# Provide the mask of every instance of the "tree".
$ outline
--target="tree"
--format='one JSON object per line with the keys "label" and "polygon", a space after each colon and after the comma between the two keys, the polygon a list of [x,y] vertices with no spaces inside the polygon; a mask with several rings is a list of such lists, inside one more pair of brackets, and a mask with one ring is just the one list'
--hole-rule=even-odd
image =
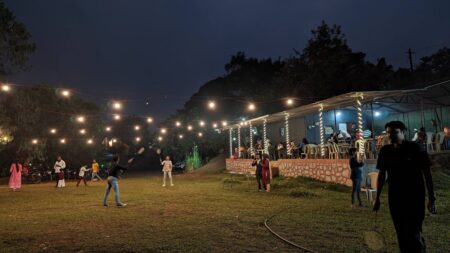
{"label": "tree", "polygon": [[15,20],[15,17],[11,11],[7,8],[3,2],[0,2],[0,74],[0,78],[4,77],[12,73],[15,68],[23,70],[27,68],[27,63],[31,54],[35,51],[36,46],[31,40],[32,36],[26,29],[25,25]]}

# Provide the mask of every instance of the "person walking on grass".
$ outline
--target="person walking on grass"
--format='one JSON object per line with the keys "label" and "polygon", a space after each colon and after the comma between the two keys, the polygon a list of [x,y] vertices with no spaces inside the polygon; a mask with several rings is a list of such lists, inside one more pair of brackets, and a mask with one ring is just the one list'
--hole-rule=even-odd
{"label": "person walking on grass", "polygon": [[100,166],[99,165],[96,161],[97,160],[93,159],[92,166],[92,174],[91,181],[93,181],[95,177],[96,178],[101,181],[103,181],[101,177],[100,177],[98,173],[99,173]]}
{"label": "person walking on grass", "polygon": [[113,188],[115,195],[115,199],[117,207],[125,207],[127,204],[121,202],[120,197],[119,187],[118,180],[119,174],[123,171],[127,170],[127,168],[119,165],[119,157],[114,155],[113,160],[112,167],[108,172],[107,184],[105,193],[104,198],[103,205],[104,207],[108,207],[108,198],[111,188]]}
{"label": "person walking on grass", "polygon": [[[65,169],[66,167],[65,161],[63,160],[62,160],[61,156],[57,156],[57,159],[54,166],[55,174],[57,178],[59,176],[57,175],[61,172],[60,171]],[[58,187],[58,180],[56,180],[56,187]]]}
{"label": "person walking on grass", "polygon": [[14,163],[11,164],[10,169],[9,188],[10,188],[14,191],[21,188],[21,179],[23,166],[20,164],[18,159],[16,159]]}
{"label": "person walking on grass", "polygon": [[270,163],[269,159],[268,154],[264,154],[263,156],[262,165],[262,178],[264,189],[267,191],[265,192],[270,192],[270,184],[271,174],[270,167]]}
{"label": "person walking on grass", "polygon": [[266,190],[266,186],[262,181],[262,162],[259,155],[256,155],[253,160],[252,165],[253,167],[257,167],[256,168],[255,174],[258,187],[258,191],[261,191],[261,184],[264,188],[264,190]]}
{"label": "person walking on grass", "polygon": [[380,198],[387,173],[389,185],[388,194],[388,200],[391,217],[396,231],[400,252],[405,253],[426,252],[426,247],[425,242],[422,236],[422,225],[425,215],[425,184],[428,192],[428,201],[427,208],[432,213],[436,213],[433,183],[430,168],[430,161],[426,152],[422,151],[417,143],[410,142],[405,140],[404,132],[406,128],[402,121],[391,121],[384,126],[392,143],[382,147],[379,153],[377,164],[377,168],[380,172],[378,177],[377,186],[377,194],[373,208],[375,212],[379,211],[381,204]]}
{"label": "person walking on grass", "polygon": [[160,162],[163,167],[162,172],[163,170],[164,175],[163,180],[163,185],[161,186],[165,187],[166,185],[166,178],[168,175],[170,182],[170,186],[174,186],[173,182],[172,181],[172,167],[173,167],[171,159],[170,161],[170,156],[166,156],[165,160]]}
{"label": "person walking on grass", "polygon": [[355,197],[355,193],[356,195],[359,203],[359,207],[363,207],[360,195],[362,180],[363,182],[363,171],[364,161],[358,157],[356,150],[356,148],[350,148],[349,151],[349,157],[350,155],[349,163],[351,170],[351,175],[350,177],[352,181],[352,186],[351,205],[352,209],[354,207]]}
{"label": "person walking on grass", "polygon": [[76,185],[78,188],[80,183],[82,179],[85,185],[86,187],[87,185],[86,179],[85,177],[85,173],[91,169],[89,169],[85,168],[88,166],[85,165],[80,168],[78,176],[78,180]]}

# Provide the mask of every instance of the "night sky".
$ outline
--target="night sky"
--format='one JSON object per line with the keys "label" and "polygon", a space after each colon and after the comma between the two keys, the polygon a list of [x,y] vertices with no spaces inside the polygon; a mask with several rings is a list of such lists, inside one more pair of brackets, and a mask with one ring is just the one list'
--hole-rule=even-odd
{"label": "night sky", "polygon": [[16,14],[16,19],[24,23],[32,34],[37,45],[37,49],[31,60],[32,70],[9,77],[9,81],[21,84],[34,84],[43,83],[75,89],[89,100],[101,103],[113,98],[126,99],[127,114],[151,115],[160,120],[182,106],[199,87],[207,81],[224,74],[224,65],[235,52],[244,51],[248,56],[282,58],[293,54],[293,48],[302,49],[310,37],[310,30],[318,26],[323,19],[328,23],[341,25],[351,48],[366,53],[370,61],[383,56],[395,67],[406,67],[408,63],[406,52],[410,46],[415,52],[414,61],[418,62],[420,57],[429,54],[446,45],[450,46],[450,0],[432,1],[350,1],[310,1],[288,0],[280,1],[238,1],[162,0],[158,1],[90,0],[39,0],[6,0],[6,6]]}

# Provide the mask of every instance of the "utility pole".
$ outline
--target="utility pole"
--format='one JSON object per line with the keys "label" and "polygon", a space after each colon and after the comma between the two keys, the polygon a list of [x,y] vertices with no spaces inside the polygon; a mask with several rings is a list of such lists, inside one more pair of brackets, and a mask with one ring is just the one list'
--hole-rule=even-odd
{"label": "utility pole", "polygon": [[409,48],[407,53],[408,55],[410,66],[410,70],[412,73],[414,69],[413,68],[412,54],[415,52],[412,52],[411,48]]}

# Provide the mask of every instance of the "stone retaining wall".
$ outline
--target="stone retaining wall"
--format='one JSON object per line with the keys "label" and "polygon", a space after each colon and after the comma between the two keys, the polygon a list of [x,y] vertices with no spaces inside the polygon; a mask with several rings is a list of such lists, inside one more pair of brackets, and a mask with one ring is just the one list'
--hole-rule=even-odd
{"label": "stone retaining wall", "polygon": [[[295,177],[300,176],[313,178],[317,180],[351,186],[350,174],[350,170],[348,162],[348,159],[279,159],[281,160],[271,162],[271,168],[278,168],[279,175],[289,177]],[[254,174],[255,168],[251,166],[252,160],[250,159],[226,159],[226,167],[227,171],[244,174]]]}

